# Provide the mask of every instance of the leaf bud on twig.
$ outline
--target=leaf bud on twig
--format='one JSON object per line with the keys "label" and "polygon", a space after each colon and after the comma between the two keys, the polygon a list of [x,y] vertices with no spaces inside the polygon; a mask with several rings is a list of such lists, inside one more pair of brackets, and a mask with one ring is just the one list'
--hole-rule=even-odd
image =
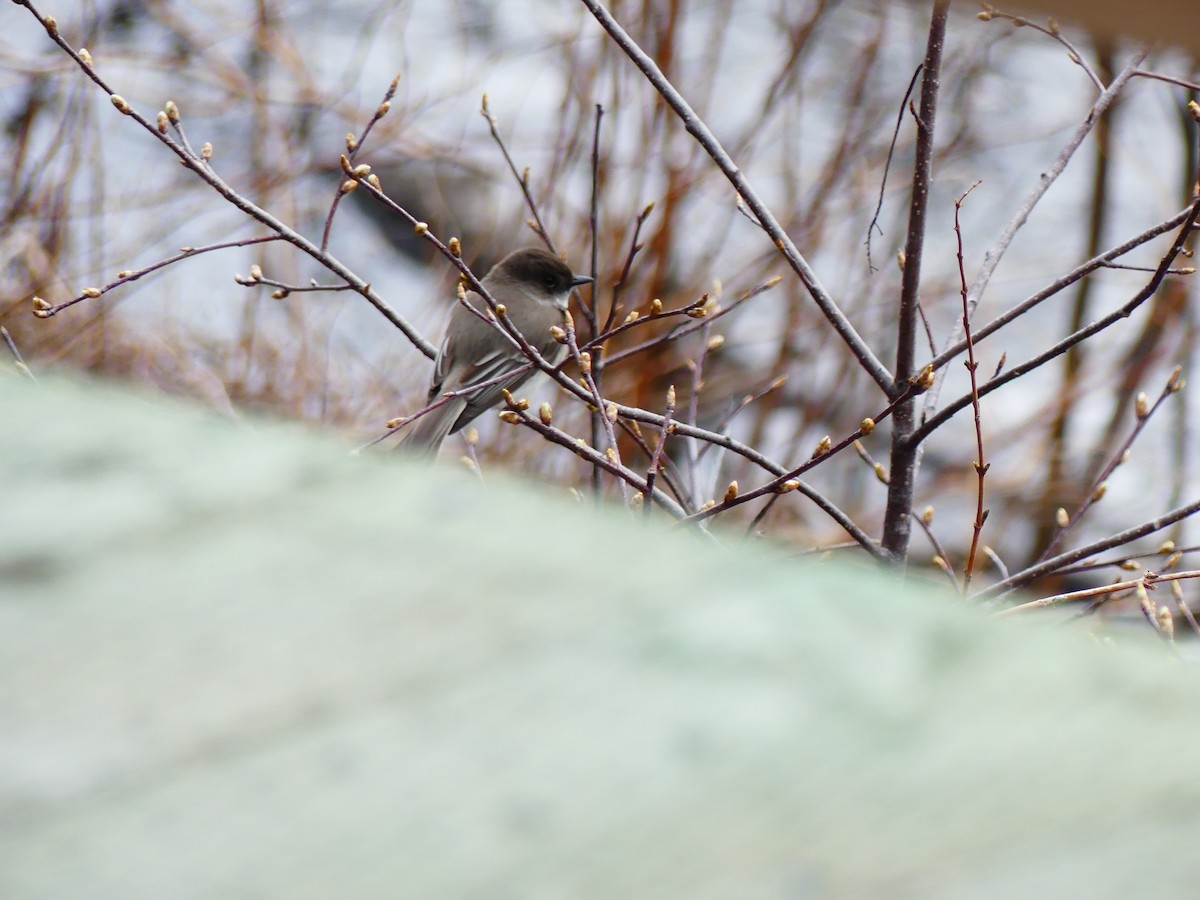
{"label": "leaf bud on twig", "polygon": [[827,435],[820,439],[813,452],[812,458],[816,458],[824,455],[828,453],[832,446],[831,436]]}
{"label": "leaf bud on twig", "polygon": [[932,505],[927,505],[921,515],[921,521],[927,526],[932,525],[934,518],[934,509]]}
{"label": "leaf bud on twig", "polygon": [[591,354],[586,351],[579,353],[579,363],[581,371],[585,374],[590,373],[591,369]]}
{"label": "leaf bud on twig", "polygon": [[1144,391],[1137,394],[1135,402],[1135,414],[1138,419],[1144,419],[1148,413],[1149,407],[1149,398]]}
{"label": "leaf bud on twig", "polygon": [[367,164],[361,164],[354,167],[351,173],[355,178],[363,178],[371,173],[371,166]]}
{"label": "leaf bud on twig", "polygon": [[878,480],[882,483],[886,485],[890,484],[890,479],[884,466],[877,462],[873,467],[874,472]]}
{"label": "leaf bud on twig", "polygon": [[730,482],[724,494],[723,501],[727,503],[736,499],[739,492],[738,482],[735,480]]}
{"label": "leaf bud on twig", "polygon": [[650,315],[660,315],[663,310],[663,305],[661,299],[656,298],[651,301],[650,308]]}
{"label": "leaf bud on twig", "polygon": [[609,402],[605,408],[605,414],[609,422],[615,423],[618,418],[618,409],[615,403]]}
{"label": "leaf bud on twig", "polygon": [[380,180],[376,174],[373,173],[367,176],[366,180],[369,185],[376,190],[382,192],[382,189]]}
{"label": "leaf bud on twig", "polygon": [[1057,527],[1061,529],[1067,528],[1070,524],[1070,518],[1066,508],[1060,507],[1056,510],[1055,517],[1055,522]]}
{"label": "leaf bud on twig", "polygon": [[114,107],[120,112],[127,115],[129,114],[131,110],[129,104],[121,95],[113,94],[110,99]]}
{"label": "leaf bud on twig", "polygon": [[97,298],[102,294],[100,289],[93,287],[87,287],[81,291],[81,296],[92,299]]}
{"label": "leaf bud on twig", "polygon": [[165,111],[171,124],[178,124],[181,118],[180,111],[177,105],[174,101],[168,100],[165,105]]}
{"label": "leaf bud on twig", "polygon": [[539,418],[542,424],[549,427],[552,423],[553,415],[552,408],[549,402],[542,402],[539,408]]}
{"label": "leaf bud on twig", "polygon": [[460,240],[456,237],[451,237],[447,243],[448,248],[452,255],[457,258],[461,258],[462,249]]}
{"label": "leaf bud on twig", "polygon": [[213,155],[213,145],[209,142],[205,142],[202,146],[200,153],[201,158],[205,161],[210,161]]}
{"label": "leaf bud on twig", "polygon": [[45,26],[48,32],[52,36],[58,36],[58,26],[55,17],[51,15],[47,15],[45,18]]}
{"label": "leaf bud on twig", "polygon": [[479,440],[479,434],[478,429],[474,427],[469,427],[464,433],[467,444],[472,447],[477,445]]}
{"label": "leaf bud on twig", "polygon": [[358,141],[356,137],[353,133],[347,133],[345,136],[345,145],[348,152],[352,153],[358,148]]}
{"label": "leaf bud on twig", "polygon": [[166,113],[160,110],[157,114],[156,119],[156,127],[159,132],[165,134],[168,128],[168,118]]}
{"label": "leaf bud on twig", "polygon": [[714,351],[720,348],[725,342],[725,337],[719,334],[711,336],[706,346],[708,351]]}
{"label": "leaf bud on twig", "polygon": [[414,229],[415,233],[419,236],[425,235],[428,231],[429,226],[425,221],[420,221],[415,224]]}
{"label": "leaf bud on twig", "polygon": [[1169,609],[1165,606],[1158,606],[1156,625],[1160,633],[1169,640],[1172,640],[1174,636],[1174,619]]}
{"label": "leaf bud on twig", "polygon": [[560,344],[565,344],[567,341],[567,335],[563,328],[556,325],[551,325],[549,331],[553,340]]}
{"label": "leaf bud on twig", "polygon": [[795,479],[790,479],[784,482],[777,488],[777,493],[782,494],[788,493],[799,488],[800,482]]}
{"label": "leaf bud on twig", "polygon": [[1091,498],[1092,502],[1096,502],[1103,498],[1106,492],[1107,488],[1106,482],[1102,482],[1096,489]]}
{"label": "leaf bud on twig", "polygon": [[634,309],[629,312],[624,321],[623,324],[629,324],[635,321],[639,318],[639,314],[638,310]]}
{"label": "leaf bud on twig", "polygon": [[520,414],[514,411],[505,409],[499,413],[499,418],[506,423],[512,425],[519,424],[521,420]]}
{"label": "leaf bud on twig", "polygon": [[352,192],[358,188],[358,182],[351,180],[347,180],[342,183],[340,189],[340,193],[344,195]]}
{"label": "leaf bud on twig", "polygon": [[91,55],[87,48],[79,48],[78,55],[80,59],[87,67],[91,68],[93,65],[93,60]]}
{"label": "leaf bud on twig", "polygon": [[862,420],[859,430],[861,431],[864,436],[871,434],[874,431],[876,424],[872,418],[868,417]]}

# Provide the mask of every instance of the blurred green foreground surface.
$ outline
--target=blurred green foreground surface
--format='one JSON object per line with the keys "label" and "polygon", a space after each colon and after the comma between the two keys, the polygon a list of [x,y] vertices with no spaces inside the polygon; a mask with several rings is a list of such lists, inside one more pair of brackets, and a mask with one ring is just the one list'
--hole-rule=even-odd
{"label": "blurred green foreground surface", "polygon": [[0,898],[498,898],[1193,897],[1200,874],[1200,790],[1188,764],[1199,739],[1194,669],[1165,659],[1160,647],[1104,648],[1074,627],[1051,628],[1040,618],[996,621],[874,571],[784,564],[727,539],[728,548],[493,478],[486,489],[460,473],[346,456],[345,448],[272,423],[237,424],[109,387],[0,379]]}

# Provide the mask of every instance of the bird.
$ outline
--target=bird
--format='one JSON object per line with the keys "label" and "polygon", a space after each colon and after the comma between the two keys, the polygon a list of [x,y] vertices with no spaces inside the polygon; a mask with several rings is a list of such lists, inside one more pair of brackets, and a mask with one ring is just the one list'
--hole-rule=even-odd
{"label": "bird", "polygon": [[[538,373],[513,340],[471,310],[488,317],[491,313],[485,300],[476,291],[467,291],[463,301],[455,304],[436,358],[426,401],[427,407],[450,392],[463,392],[414,420],[398,446],[406,452],[427,457],[435,456],[447,435],[457,432],[486,411],[500,403],[504,390],[513,391]],[[594,278],[575,274],[563,260],[543,248],[525,248],[514,251],[494,265],[481,281],[496,303],[504,306],[507,319],[546,360],[557,365],[568,350],[551,335],[551,327],[562,326],[571,292]]]}

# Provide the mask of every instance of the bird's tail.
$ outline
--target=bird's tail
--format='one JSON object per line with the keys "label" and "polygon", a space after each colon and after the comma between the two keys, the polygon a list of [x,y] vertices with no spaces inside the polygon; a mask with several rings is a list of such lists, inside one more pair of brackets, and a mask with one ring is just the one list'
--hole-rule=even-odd
{"label": "bird's tail", "polygon": [[414,420],[408,428],[397,446],[401,451],[417,457],[426,458],[435,458],[442,443],[467,405],[465,398],[456,398]]}

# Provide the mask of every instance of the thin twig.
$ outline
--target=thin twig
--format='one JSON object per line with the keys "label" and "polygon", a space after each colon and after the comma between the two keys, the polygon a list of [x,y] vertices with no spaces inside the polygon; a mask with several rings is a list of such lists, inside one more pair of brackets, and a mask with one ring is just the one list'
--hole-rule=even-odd
{"label": "thin twig", "polygon": [[983,437],[977,375],[978,364],[975,358],[973,341],[970,325],[970,316],[960,220],[960,211],[966,198],[981,182],[976,180],[955,202],[954,228],[957,246],[957,259],[960,278],[962,309],[962,326],[967,346],[967,359],[965,364],[969,374],[974,421],[977,455],[974,466],[977,477],[976,502],[976,512],[968,555],[964,570],[962,589],[964,595],[969,589],[974,571],[976,556],[979,546],[982,529],[988,514],[984,506],[984,496],[985,478],[989,465],[985,462]]}
{"label": "thin twig", "polygon": [[883,232],[878,223],[884,202],[887,176],[890,169],[899,134],[903,121],[904,112],[909,102],[919,76],[923,68],[923,64],[917,66],[908,85],[899,108],[892,136],[880,179],[880,187],[877,205],[868,227],[865,243],[869,271],[873,273],[878,269],[872,263],[871,251],[872,232],[877,229],[882,236]]}
{"label": "thin twig", "polygon": [[25,362],[15,342],[6,327],[0,326],[0,336],[7,346],[14,360],[14,365],[17,370],[36,384],[37,380]]}
{"label": "thin twig", "polygon": [[[497,118],[489,112],[486,93],[482,97],[480,114],[484,117],[488,124],[491,135],[498,146],[511,172],[521,188],[527,206],[533,218],[530,226],[551,252],[557,254],[557,251],[544,225],[538,208],[529,188],[529,171],[528,166],[523,172],[519,172],[498,130]],[[597,117],[597,129],[599,124]]]}

